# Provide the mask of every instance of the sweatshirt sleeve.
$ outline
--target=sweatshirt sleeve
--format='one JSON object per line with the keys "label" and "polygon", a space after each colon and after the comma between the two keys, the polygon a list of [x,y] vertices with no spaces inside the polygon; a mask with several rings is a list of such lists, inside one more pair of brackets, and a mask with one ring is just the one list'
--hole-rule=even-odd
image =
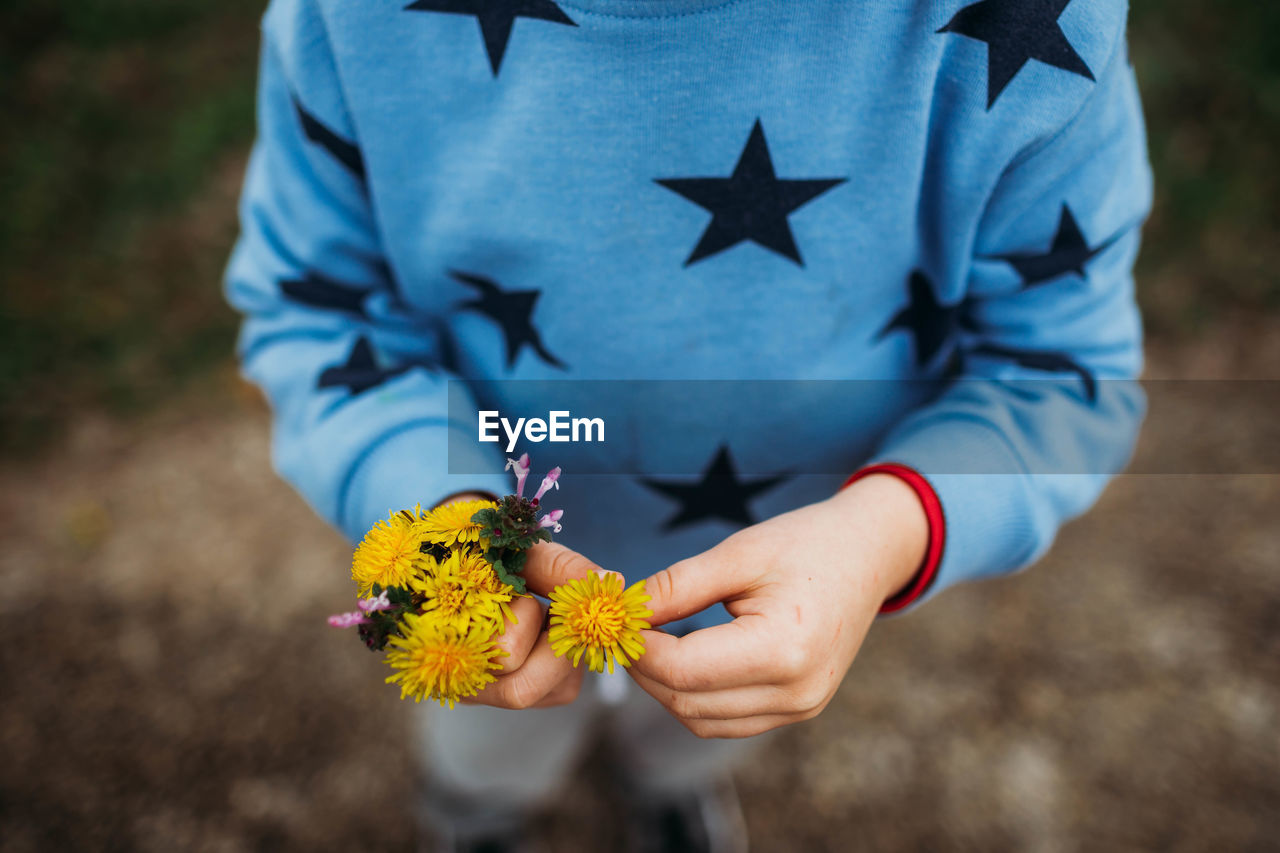
{"label": "sweatshirt sleeve", "polygon": [[473,401],[463,395],[473,412],[459,412],[457,389],[451,416],[439,317],[433,306],[408,306],[399,295],[394,274],[382,251],[357,130],[344,101],[322,14],[309,0],[274,0],[264,18],[258,97],[258,134],[250,159],[240,205],[241,232],[224,280],[227,299],[244,317],[237,351],[243,374],[265,392],[272,407],[272,459],[277,471],[327,520],[354,541],[387,512],[420,503],[428,505],[460,490],[507,491],[501,458],[463,461],[467,469],[493,472],[465,477],[448,475],[448,439],[455,434],[455,453],[475,453]]}
{"label": "sweatshirt sleeve", "polygon": [[910,415],[887,436],[873,461],[904,466],[922,474],[940,500],[947,542],[926,597],[956,582],[1015,571],[1038,558],[1050,545],[1061,523],[1085,511],[1097,498],[1110,476],[1128,463],[1145,409],[1145,398],[1135,379],[1142,368],[1141,329],[1132,276],[1141,225],[1151,205],[1151,181],[1138,93],[1121,37],[1090,95],[1062,128],[1022,153],[1005,168],[979,222],[959,313],[958,376],[934,401]]}

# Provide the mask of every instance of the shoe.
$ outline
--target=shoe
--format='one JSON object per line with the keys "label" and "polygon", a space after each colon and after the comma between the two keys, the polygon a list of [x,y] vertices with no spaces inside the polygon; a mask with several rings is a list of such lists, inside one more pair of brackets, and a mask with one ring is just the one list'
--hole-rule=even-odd
{"label": "shoe", "polygon": [[419,849],[424,853],[544,853],[545,848],[533,841],[531,828],[525,825],[491,833],[481,833],[464,837],[457,834],[437,830],[429,832],[427,837],[421,838]]}
{"label": "shoe", "polygon": [[727,776],[679,796],[634,795],[630,797],[627,833],[629,853],[747,853],[748,839],[745,819],[739,798],[731,779]]}
{"label": "shoe", "polygon": [[545,853],[545,848],[539,841],[540,835],[529,814],[508,812],[491,812],[477,808],[477,804],[445,793],[419,779],[417,789],[415,816],[418,827],[418,853]]}

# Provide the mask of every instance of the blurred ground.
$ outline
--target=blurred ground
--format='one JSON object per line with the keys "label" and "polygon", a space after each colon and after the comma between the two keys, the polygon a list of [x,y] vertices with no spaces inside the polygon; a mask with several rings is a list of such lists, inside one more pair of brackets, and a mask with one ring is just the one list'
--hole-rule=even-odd
{"label": "blurred ground", "polygon": [[[205,390],[134,422],[82,417],[53,452],[0,469],[0,606],[7,634],[0,651],[0,755],[0,849],[272,850],[411,849],[413,828],[404,806],[413,767],[401,748],[410,709],[380,682],[382,667],[349,636],[324,626],[323,615],[349,605],[348,551],[268,469],[266,416],[253,396],[225,372]],[[1252,850],[1275,849],[1280,833],[1280,476],[1120,477],[1091,516],[1068,527],[1048,560],[1020,577],[950,591],[916,613],[877,625],[837,700],[816,721],[789,729],[739,776],[757,850]],[[559,851],[594,851],[616,846],[597,767],[585,774],[566,812],[548,824]],[[1179,348],[1179,375],[1214,375],[1233,346],[1250,356],[1277,343],[1235,329],[1196,351]],[[1255,447],[1264,425],[1245,421],[1223,425],[1243,448]]]}

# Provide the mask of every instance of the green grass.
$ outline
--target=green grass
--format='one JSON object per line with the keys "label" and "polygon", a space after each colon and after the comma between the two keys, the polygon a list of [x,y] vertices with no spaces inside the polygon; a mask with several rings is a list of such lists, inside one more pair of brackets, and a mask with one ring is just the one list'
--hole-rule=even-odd
{"label": "green grass", "polygon": [[1228,314],[1246,312],[1280,313],[1280,64],[1280,5],[1242,0],[1222,0],[1208,4],[1192,0],[1134,0],[1130,28],[1131,53],[1140,81],[1148,119],[1151,156],[1157,177],[1157,197],[1138,270],[1139,292],[1150,331],[1157,336],[1186,336]]}
{"label": "green grass", "polygon": [[[5,280],[0,295],[0,451],[38,446],[83,406],[125,412],[147,407],[229,359],[237,319],[221,299],[220,274],[235,233],[233,208],[239,165],[252,135],[252,104],[261,0],[180,3],[175,0],[9,0],[0,16],[0,246]],[[1280,35],[1280,5],[1242,0],[1134,0],[1131,21],[1131,50],[1147,106],[1152,158],[1157,172],[1157,201],[1139,265],[1139,293],[1153,337],[1187,339],[1224,317],[1243,313],[1280,315]]]}
{"label": "green grass", "polygon": [[[222,300],[217,281],[234,233],[228,180],[252,135],[259,2],[178,3],[171,0],[86,0],[56,4],[21,0],[5,10],[0,36],[0,154],[0,257],[4,258],[5,283],[0,302],[0,335],[6,343],[0,366],[0,443],[9,451],[38,443],[81,405],[128,411],[149,404],[229,354],[236,320]],[[202,210],[198,200],[221,193],[225,202]]]}

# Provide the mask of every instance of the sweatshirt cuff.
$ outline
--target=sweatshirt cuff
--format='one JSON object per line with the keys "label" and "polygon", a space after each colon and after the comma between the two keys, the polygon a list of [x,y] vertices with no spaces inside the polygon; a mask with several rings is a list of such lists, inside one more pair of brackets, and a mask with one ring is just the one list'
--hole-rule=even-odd
{"label": "sweatshirt cuff", "polygon": [[[474,434],[441,418],[409,424],[386,435],[361,457],[350,475],[339,510],[338,526],[351,542],[358,542],[375,523],[394,512],[420,504],[425,510],[451,495],[471,491],[503,495],[511,492],[514,482],[509,474],[503,472],[504,461],[499,454],[486,453],[476,446]],[[454,442],[453,462],[459,468],[484,474],[450,475],[450,441]]]}
{"label": "sweatshirt cuff", "polygon": [[847,487],[870,474],[889,474],[897,477],[912,487],[921,503],[928,521],[928,542],[923,562],[909,583],[883,603],[879,612],[883,614],[902,610],[916,601],[933,585],[943,555],[946,537],[946,524],[941,502],[930,483],[914,469],[895,463],[884,463],[868,466],[851,475],[841,488]]}

